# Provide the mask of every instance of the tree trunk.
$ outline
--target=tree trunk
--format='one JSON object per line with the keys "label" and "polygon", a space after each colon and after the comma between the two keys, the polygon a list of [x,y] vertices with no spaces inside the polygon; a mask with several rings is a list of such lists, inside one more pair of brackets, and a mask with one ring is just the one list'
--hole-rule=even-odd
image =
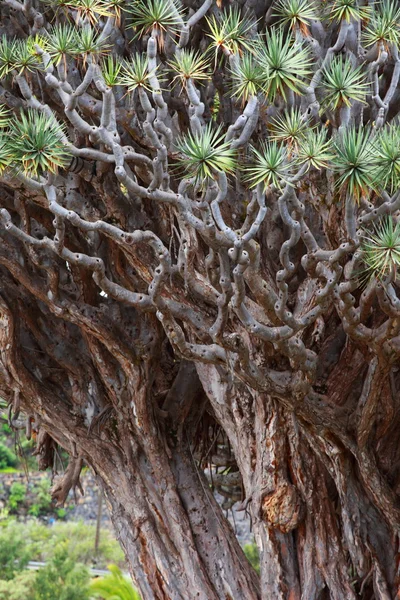
{"label": "tree trunk", "polygon": [[[395,2],[297,2],[278,1],[198,0],[147,2],[94,2],[90,7],[73,1],[0,0],[0,112],[0,393],[8,401],[10,426],[36,432],[39,467],[55,469],[57,443],[71,455],[66,471],[54,481],[53,498],[61,505],[78,482],[83,463],[89,465],[99,480],[130,569],[144,600],[353,600],[400,600],[400,303],[398,279],[400,260],[399,94],[400,64]],[[239,500],[249,517],[260,554],[261,578],[250,566],[214,493],[214,489],[224,494],[226,507]],[[386,11],[387,41],[373,32],[380,9]],[[365,288],[360,273],[370,277]]]}
{"label": "tree trunk", "polygon": [[[35,417],[34,426],[38,431],[38,452],[42,467],[51,465],[55,439],[72,454],[67,472],[52,492],[61,504],[72,487],[78,483],[82,459],[95,471],[103,488],[114,526],[143,599],[285,599],[345,600],[358,597],[383,600],[394,598],[399,591],[397,533],[400,521],[398,504],[391,487],[381,474],[383,468],[390,472],[390,465],[377,465],[366,444],[361,449],[345,434],[345,419],[315,398],[273,397],[253,389],[222,367],[184,361],[177,367],[167,366],[165,354],[160,357],[164,374],[162,379],[153,359],[138,362],[133,355],[121,352],[123,337],[118,340],[98,313],[95,320],[84,320],[87,333],[78,362],[72,352],[58,357],[59,364],[74,362],[74,393],[83,407],[78,411],[60,393],[63,381],[58,374],[52,375],[52,387],[41,385],[36,369],[46,369],[42,355],[23,350],[34,346],[26,325],[34,327],[28,310],[22,315],[18,302],[11,302],[12,294],[26,293],[9,278],[8,287],[9,303],[1,301],[1,361],[5,396],[13,386],[23,391],[25,407]],[[214,498],[199,461],[198,447],[199,431],[208,413],[222,427],[242,479],[242,508],[249,512],[261,560],[261,582],[245,557],[224,514]],[[94,385],[98,393],[105,385],[114,401],[95,416],[89,413]],[[364,386],[362,408],[372,400],[365,390],[381,384],[385,375],[376,364]],[[72,350],[75,329],[59,329],[64,348]],[[112,350],[123,365],[124,378],[113,370]],[[383,448],[385,458],[395,451],[393,443]],[[89,330],[106,333],[101,344]],[[86,363],[85,352],[89,352],[97,373]],[[364,365],[354,360],[354,368],[365,375]],[[342,377],[341,390],[349,388],[349,382]],[[18,393],[10,403],[17,411]],[[381,402],[388,402],[387,396],[381,394]],[[17,341],[25,336],[26,345]],[[337,378],[333,368],[330,377]]]}
{"label": "tree trunk", "polygon": [[[113,453],[110,461],[105,460],[103,450],[97,460],[93,453],[91,463],[103,484],[107,501],[118,538],[126,554],[133,577],[144,599],[202,600],[233,599],[243,600],[260,598],[259,585],[256,575],[244,555],[230,526],[210,491],[206,480],[198,474],[190,454],[183,448],[173,451],[169,462],[157,453],[148,458],[139,449],[129,457]],[[154,471],[160,469],[163,475],[154,483]]]}
{"label": "tree trunk", "polygon": [[[40,429],[47,431],[71,453],[71,460],[65,475],[53,488],[53,496],[61,506],[72,487],[78,484],[83,459],[93,470],[102,486],[118,538],[125,552],[131,573],[144,600],[159,599],[183,600],[200,599],[254,600],[260,597],[258,578],[243,553],[231,527],[213,496],[208,483],[196,464],[190,449],[190,439],[204,410],[205,403],[193,364],[183,362],[164,403],[169,412],[161,411],[165,422],[156,420],[151,407],[155,405],[149,395],[152,380],[150,365],[135,365],[125,360],[125,384],[114,397],[117,409],[107,416],[107,426],[94,425],[87,427],[81,416],[74,414],[63,400],[40,386],[21,362],[14,345],[18,324],[13,318],[11,310],[3,301],[1,305],[0,335],[2,344],[2,369],[16,378],[32,411],[40,409]],[[48,453],[53,438],[41,435],[38,440],[38,457],[47,455],[45,467],[51,464]],[[186,411],[192,406],[190,417],[186,415],[185,430],[176,431],[176,422],[165,418]],[[77,370],[75,383],[81,394],[88,394],[88,386],[80,385],[85,378],[85,372]],[[90,346],[110,377],[107,364],[101,361],[101,348],[91,339]]]}
{"label": "tree trunk", "polygon": [[[260,395],[239,384],[236,389],[229,388],[213,366],[197,365],[198,373],[219,420],[223,423],[233,448],[242,475],[246,501],[252,517],[253,528],[261,557],[261,587],[263,599],[291,600],[331,598],[335,600],[342,600],[360,597],[390,600],[399,594],[398,545],[399,506],[377,471],[377,467],[367,454],[355,453],[355,448],[347,449],[334,431],[328,432],[323,423],[312,423],[301,418],[302,408],[297,406],[299,415],[266,396]],[[374,485],[381,486],[382,495],[378,500],[382,511],[377,510],[377,491]],[[384,506],[386,493],[390,504],[384,517]],[[348,567],[350,558],[354,568]]]}

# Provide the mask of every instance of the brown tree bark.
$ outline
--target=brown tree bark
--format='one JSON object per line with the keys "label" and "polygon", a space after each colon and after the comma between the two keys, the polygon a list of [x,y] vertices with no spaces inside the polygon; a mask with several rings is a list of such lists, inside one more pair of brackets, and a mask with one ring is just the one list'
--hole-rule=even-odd
{"label": "brown tree bark", "polygon": [[[38,446],[39,456],[47,456],[55,439],[71,453],[71,463],[54,495],[60,504],[78,481],[82,460],[91,466],[102,485],[118,537],[126,553],[130,568],[144,599],[253,598],[301,599],[306,598],[395,598],[398,588],[396,529],[400,518],[396,499],[366,447],[361,453],[345,432],[348,413],[332,413],[322,399],[305,400],[298,406],[290,396],[276,400],[237,381],[233,386],[229,372],[213,365],[183,361],[178,368],[169,364],[169,388],[156,397],[152,391],[160,370],[154,366],[159,357],[137,362],[132,354],[122,353],[120,340],[103,337],[101,342],[93,336],[93,327],[104,335],[108,328],[105,319],[84,320],[82,350],[78,358],[69,342],[76,338],[75,328],[56,326],[57,338],[47,339],[49,354],[63,341],[63,361],[75,363],[75,392],[86,409],[77,413],[56,389],[40,384],[34,370],[48,368],[30,344],[25,351],[19,340],[37,341],[36,319],[28,313],[27,291],[10,278],[1,305],[1,361],[5,395],[9,393],[11,380],[22,391],[24,404],[35,417],[34,428],[52,434]],[[195,458],[194,442],[206,410],[211,411],[216,422],[222,424],[243,482],[243,508],[249,511],[261,559],[261,582],[250,567]],[[88,379],[113,391],[113,404],[105,407],[88,425],[86,421],[90,402]],[[123,368],[124,380],[113,371],[110,351],[118,351]],[[97,372],[83,367],[85,352],[89,353]],[[51,386],[62,386],[62,379],[57,372],[51,378]],[[380,385],[383,375],[372,372],[372,384]],[[342,378],[341,387],[349,388],[349,381]],[[346,362],[350,352],[343,347]]]}
{"label": "brown tree bark", "polygon": [[[278,31],[283,2],[184,0],[181,13],[167,3],[167,23],[131,24],[119,2],[108,2],[112,15],[91,18],[96,49],[83,50],[79,0],[62,4],[38,0],[3,0],[0,8],[0,101],[11,113],[0,111],[0,169],[0,394],[7,400],[9,424],[36,433],[39,467],[54,469],[57,444],[70,453],[68,468],[56,478],[52,497],[61,505],[78,483],[83,464],[90,465],[103,490],[118,537],[143,600],[400,600],[399,542],[400,522],[400,355],[399,238],[389,266],[377,271],[369,262],[364,239],[388,222],[395,228],[400,218],[398,129],[400,60],[397,46],[391,40],[362,47],[369,22],[363,4],[387,7],[386,3],[344,2],[350,15],[337,15],[338,2],[309,3],[315,18],[306,15],[300,25],[293,14]],[[250,566],[223,511],[213,496],[215,489],[224,495],[226,508],[237,500],[248,514],[260,554],[261,578]],[[52,145],[71,154],[58,168],[29,165],[47,152],[59,164],[48,145],[25,149],[29,134],[12,137],[22,113],[33,122],[54,124]],[[337,105],[327,102],[326,67],[343,59],[356,72],[356,95]],[[271,134],[294,107],[302,137],[282,136],[282,163],[273,169],[252,151],[271,143]],[[386,168],[393,167],[397,180],[371,181],[380,159],[374,145],[387,124],[397,133]],[[355,136],[368,130],[372,162],[365,151],[348,165],[339,148],[350,126]],[[141,56],[142,77],[110,81],[103,58],[107,53],[135,70],[134,57]],[[193,50],[213,54],[206,68],[189,75],[173,62]],[[245,85],[232,89],[243,56],[262,65]],[[270,64],[268,28],[286,59],[282,68]],[[57,27],[72,23],[74,46],[60,51]],[[345,168],[371,183],[352,195]],[[204,181],[175,167],[177,161],[185,167],[209,165]],[[275,83],[287,72],[289,84],[274,91]],[[198,159],[199,138],[211,152]],[[127,5],[148,10],[150,3],[137,1]],[[265,174],[257,183],[253,164]],[[241,26],[225,34],[239,16]],[[293,47],[307,66],[290,55]],[[364,286],[361,280],[366,267],[370,278]],[[222,35],[210,32],[219,22]],[[190,147],[177,148],[178,137]]]}
{"label": "brown tree bark", "polygon": [[[185,429],[175,430],[177,421],[170,421],[167,411],[158,410],[162,417],[160,424],[153,413],[155,405],[150,397],[152,361],[135,366],[127,356],[124,365],[125,382],[114,396],[116,404],[110,414],[99,415],[99,423],[88,427],[80,415],[73,414],[62,398],[37,382],[25,366],[15,346],[21,315],[17,308],[16,314],[2,299],[0,332],[2,374],[13,378],[24,391],[24,402],[36,416],[35,428],[43,432],[51,429],[51,435],[43,443],[43,434],[38,445],[39,457],[47,455],[55,439],[71,453],[71,459],[65,474],[53,487],[53,497],[61,506],[72,487],[78,485],[83,459],[97,476],[105,495],[117,536],[126,554],[131,573],[144,599],[255,599],[261,597],[258,578],[243,553],[231,527],[213,496],[206,479],[197,465],[191,450],[191,439],[204,410],[205,403],[195,370],[191,364],[184,362],[164,402],[175,415],[192,407],[189,419],[185,414]],[[106,372],[99,372],[99,376],[110,378],[110,366],[103,361],[106,350],[93,340],[87,346],[93,352],[97,352],[98,365],[103,365]],[[79,389],[82,401],[88,402],[84,370],[76,369],[75,384]],[[107,418],[106,426],[100,424],[102,416]],[[72,355],[64,360],[75,360]]]}

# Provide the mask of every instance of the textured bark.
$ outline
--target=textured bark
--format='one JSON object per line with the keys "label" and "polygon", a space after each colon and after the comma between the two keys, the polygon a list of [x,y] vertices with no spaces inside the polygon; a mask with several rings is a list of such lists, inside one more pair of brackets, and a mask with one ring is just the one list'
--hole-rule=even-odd
{"label": "textured bark", "polygon": [[[122,85],[107,87],[95,58],[69,56],[55,66],[38,50],[44,68],[33,72],[14,69],[0,81],[0,100],[16,115],[29,108],[64,122],[71,161],[56,173],[31,176],[9,168],[0,175],[0,392],[7,401],[10,425],[36,433],[39,467],[55,469],[58,443],[70,454],[69,467],[54,480],[53,497],[61,505],[71,489],[79,488],[80,469],[85,463],[96,473],[131,571],[144,600],[332,600],[400,598],[399,561],[400,495],[400,301],[396,272],[362,287],[358,278],[361,266],[359,226],[370,227],[386,215],[399,219],[400,193],[372,193],[357,204],[335,185],[335,174],[330,170],[299,167],[288,184],[248,187],[238,170],[236,179],[218,170],[203,188],[175,170],[177,136],[200,132],[214,118],[238,156],[239,167],[248,160],[248,147],[268,137],[272,121],[290,104],[331,137],[340,136],[348,125],[373,124],[371,136],[399,113],[400,58],[394,45],[389,53],[377,44],[363,53],[359,33],[365,22],[313,20],[309,30],[295,30],[293,37],[308,46],[314,58],[313,73],[301,97],[291,93],[268,102],[261,93],[242,103],[231,97],[229,81],[240,53],[221,45],[211,79],[200,88],[190,77],[181,90],[167,64],[185,46],[204,51],[210,43],[205,15],[221,17],[221,2],[187,0],[177,32],[166,34],[163,45],[156,27],[136,37],[126,20],[98,16],[97,27],[107,38],[118,61],[140,51],[157,71],[130,96]],[[365,102],[333,110],[320,108],[322,67],[340,53],[362,66],[372,85]],[[1,4],[0,31],[20,39],[50,31],[52,18],[57,24],[77,15],[66,1],[65,13],[36,0],[6,0]],[[214,488],[224,496],[224,509],[239,501],[250,517],[261,560],[261,577],[249,566],[223,510],[213,498]],[[231,2],[248,9],[248,42],[276,22],[272,2]]]}

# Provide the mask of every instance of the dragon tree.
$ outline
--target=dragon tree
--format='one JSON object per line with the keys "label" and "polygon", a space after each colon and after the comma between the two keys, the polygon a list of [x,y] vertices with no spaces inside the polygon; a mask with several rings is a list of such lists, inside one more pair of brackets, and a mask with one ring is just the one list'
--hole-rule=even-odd
{"label": "dragon tree", "polygon": [[[400,7],[395,0],[247,0],[1,0],[0,16],[0,394],[8,405],[8,423],[34,437],[40,469],[59,470],[51,493],[60,506],[76,486],[84,463],[92,469],[102,487],[118,537],[143,600],[388,600],[400,597],[400,292],[397,269],[400,264]],[[260,578],[245,557],[225,514],[234,503],[248,513],[260,555]],[[59,446],[69,452],[69,465],[62,473],[57,459]],[[215,489],[224,497],[221,507],[215,499]]]}

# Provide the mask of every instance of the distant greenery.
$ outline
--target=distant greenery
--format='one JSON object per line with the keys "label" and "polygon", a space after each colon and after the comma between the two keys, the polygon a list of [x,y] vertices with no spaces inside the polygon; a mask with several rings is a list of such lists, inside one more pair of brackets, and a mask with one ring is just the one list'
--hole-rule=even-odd
{"label": "distant greenery", "polygon": [[93,580],[90,586],[90,593],[96,598],[101,598],[104,600],[140,600],[140,595],[129,579],[125,577],[119,568],[115,565],[109,565],[110,575]]}
{"label": "distant greenery", "polygon": [[7,527],[0,528],[0,569],[1,579],[7,581],[12,579],[17,572],[25,568],[31,557],[31,553],[25,532],[25,527],[14,521],[10,521]]}
{"label": "distant greenery", "polygon": [[57,546],[53,557],[46,566],[37,571],[34,588],[34,594],[32,600],[87,600],[89,596],[89,584],[90,578],[88,569],[85,565],[75,562],[69,554],[67,545],[65,542],[62,546]]}
{"label": "distant greenery", "polygon": [[25,570],[17,573],[11,583],[2,579],[0,581],[0,600],[29,600],[34,598],[34,587],[36,579],[36,571]]}
{"label": "distant greenery", "polygon": [[10,450],[4,443],[0,441],[0,470],[11,468],[15,468],[18,462],[15,453]]}
{"label": "distant greenery", "polygon": [[[65,518],[68,509],[56,509],[52,504],[50,492],[51,482],[49,477],[45,477],[33,487],[21,482],[16,482],[12,485],[5,510],[7,514],[27,514],[38,517],[51,513],[59,519]],[[13,431],[6,421],[0,421],[0,473],[4,474],[21,472],[26,473],[37,472],[37,462],[32,453],[35,447],[35,441],[27,439],[24,432],[18,431]]]}
{"label": "distant greenery", "polygon": [[51,483],[49,479],[45,478],[38,482],[33,491],[35,498],[35,502],[31,506],[28,511],[30,515],[37,517],[48,512],[52,507],[52,500],[50,492],[51,487]]}
{"label": "distant greenery", "polygon": [[37,466],[36,458],[32,456],[32,452],[35,446],[35,441],[27,439],[25,433],[21,431],[16,432],[12,430],[6,421],[0,421],[0,472],[10,472],[10,469],[22,470],[36,470]]}
{"label": "distant greenery", "polygon": [[[55,522],[51,527],[35,519],[30,520],[25,523],[20,522],[10,518],[7,522],[0,522],[0,557],[3,551],[7,556],[8,539],[23,540],[29,555],[29,560],[46,562],[53,559],[56,547],[65,546],[69,556],[74,562],[81,563],[91,566],[94,561],[95,525],[86,524],[81,521],[77,522]],[[111,562],[125,569],[125,564],[123,552],[113,535],[108,529],[103,529],[101,533],[98,553],[96,557],[96,567],[105,568]],[[0,558],[0,577],[4,579],[2,563]]]}
{"label": "distant greenery", "polygon": [[[30,515],[34,517],[41,517],[47,515],[55,516],[60,519],[65,518],[68,508],[56,509],[52,502],[50,490],[51,488],[51,482],[49,477],[44,477],[32,486],[24,482],[16,481],[10,486],[8,497],[6,493],[4,484],[0,483],[2,493],[6,498],[6,504],[4,508],[7,514],[16,515],[19,517]],[[11,469],[9,472],[13,473],[15,470]],[[5,517],[0,515],[0,519]],[[7,472],[3,469],[2,473]]]}
{"label": "distant greenery", "polygon": [[10,495],[8,499],[8,506],[11,512],[16,512],[20,504],[24,501],[26,496],[27,488],[26,484],[23,484],[18,482],[14,482],[11,486],[10,491]]}
{"label": "distant greenery", "polygon": [[18,560],[18,553],[12,553],[12,559],[17,561],[13,573],[16,577],[0,580],[0,600],[89,600],[89,584],[90,578],[88,569],[85,565],[75,562],[69,555],[67,546],[65,544],[57,547],[51,560],[42,568],[37,571],[22,571],[28,561],[29,553],[28,546],[19,546],[25,561]]}
{"label": "distant greenery", "polygon": [[260,563],[259,552],[256,544],[254,543],[255,542],[244,545],[243,549],[246,556],[246,557],[257,573],[260,574]]}
{"label": "distant greenery", "polygon": [[[89,585],[90,581],[89,568],[94,562],[94,549],[95,527],[81,522],[69,523],[56,523],[50,527],[34,520],[23,523],[11,519],[6,522],[0,522],[0,600],[86,600],[103,597],[107,600],[110,596],[93,595]],[[96,558],[96,567],[103,568],[110,562],[117,563],[121,568],[125,567],[123,553],[118,543],[109,531],[102,530],[99,548]],[[115,590],[114,600],[141,600],[129,581],[124,579]],[[25,570],[28,562],[33,561],[46,562],[46,566],[36,572]],[[98,587],[104,580],[107,588],[110,578],[121,572],[116,565],[112,565],[110,576],[99,580]],[[128,590],[131,595],[118,595],[118,590]]]}

